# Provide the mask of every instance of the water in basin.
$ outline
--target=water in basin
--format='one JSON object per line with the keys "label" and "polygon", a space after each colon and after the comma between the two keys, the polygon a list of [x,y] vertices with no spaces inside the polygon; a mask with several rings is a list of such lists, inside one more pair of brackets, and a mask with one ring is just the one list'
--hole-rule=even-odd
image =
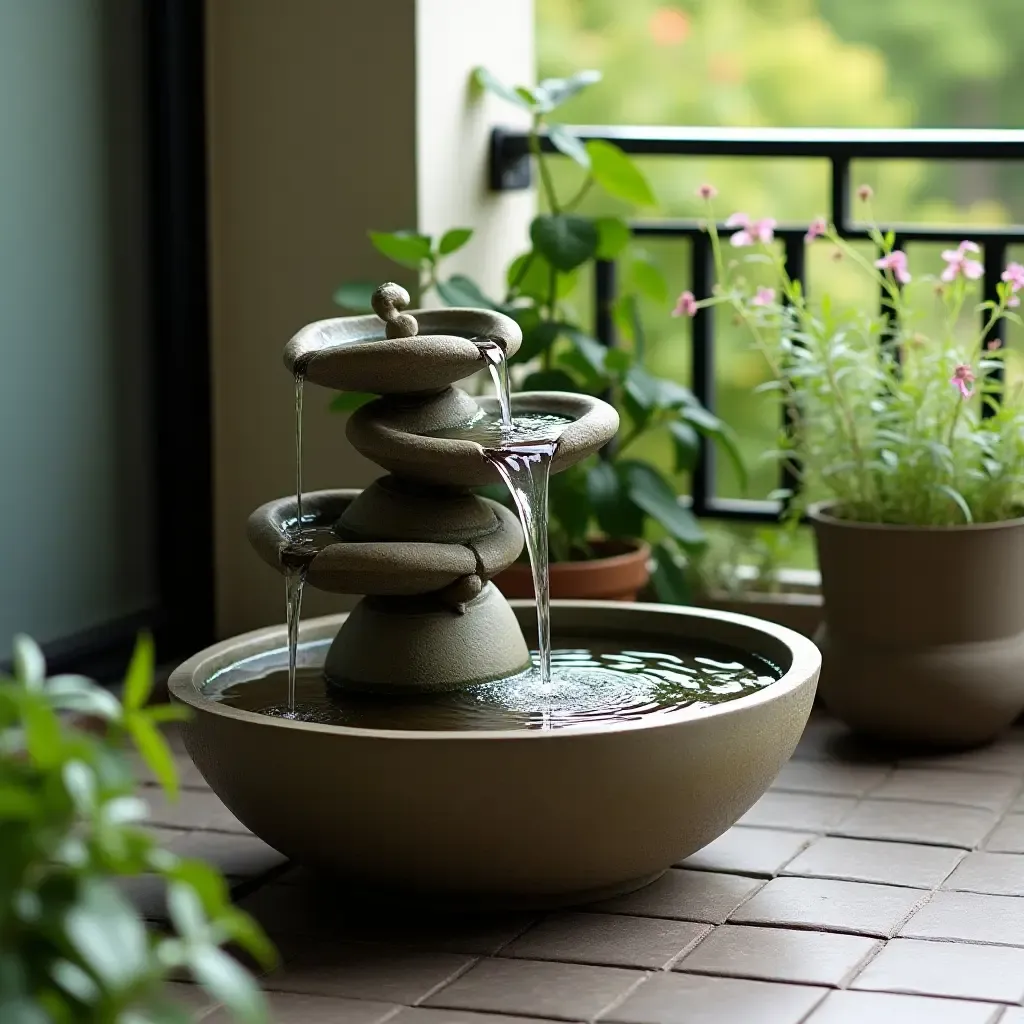
{"label": "water in basin", "polygon": [[322,666],[330,640],[298,646],[295,710],[289,713],[285,698],[288,684],[287,651],[283,649],[242,661],[215,674],[204,688],[204,695],[239,709],[318,723],[359,728],[421,731],[562,729],[585,725],[637,721],[710,706],[756,693],[782,676],[779,668],[763,658],[725,646],[703,643],[654,651],[623,645],[622,641],[562,636],[552,654],[552,681],[545,683],[536,668],[512,677],[447,694],[374,697],[333,688],[323,679]]}

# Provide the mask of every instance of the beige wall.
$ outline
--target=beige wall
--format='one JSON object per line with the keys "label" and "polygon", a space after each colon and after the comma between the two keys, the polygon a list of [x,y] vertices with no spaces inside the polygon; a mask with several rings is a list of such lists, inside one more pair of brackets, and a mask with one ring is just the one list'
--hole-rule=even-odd
{"label": "beige wall", "polygon": [[[470,104],[466,86],[469,70],[480,62],[518,82],[533,76],[532,3],[527,0],[379,0],[363,3],[311,0],[209,0],[207,7],[216,580],[218,631],[223,635],[283,620],[283,584],[254,554],[245,540],[245,519],[254,507],[294,488],[292,385],[280,359],[285,341],[306,322],[337,313],[329,298],[337,284],[348,278],[412,280],[372,251],[365,231],[415,226],[432,233],[457,224],[480,230],[464,257],[497,288],[501,267],[524,245],[532,198],[527,193],[495,197],[486,191],[486,138],[490,123],[510,117],[505,108]],[[306,392],[304,475],[307,489],[364,485],[380,471],[353,453],[344,438],[344,419],[326,411],[329,394],[311,385]],[[311,615],[344,606],[341,599],[310,592],[303,611]]]}

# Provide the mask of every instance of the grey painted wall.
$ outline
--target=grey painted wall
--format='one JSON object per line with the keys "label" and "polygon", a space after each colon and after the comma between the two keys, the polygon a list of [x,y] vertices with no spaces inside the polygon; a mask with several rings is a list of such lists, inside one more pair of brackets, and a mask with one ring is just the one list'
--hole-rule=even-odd
{"label": "grey painted wall", "polygon": [[7,655],[9,636],[21,630],[48,642],[141,609],[153,596],[151,487],[147,476],[146,325],[140,4],[133,0],[0,0],[0,661]]}

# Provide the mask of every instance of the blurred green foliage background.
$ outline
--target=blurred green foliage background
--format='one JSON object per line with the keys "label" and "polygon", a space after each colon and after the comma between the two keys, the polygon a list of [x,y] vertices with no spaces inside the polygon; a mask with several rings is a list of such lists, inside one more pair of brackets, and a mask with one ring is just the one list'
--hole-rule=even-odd
{"label": "blurred green foliage background", "polygon": [[[559,113],[567,124],[611,124],[828,127],[1020,127],[1022,122],[1024,10],[1019,0],[745,0],[627,0],[536,0],[538,77],[563,76],[583,68],[602,70],[605,80],[569,102]],[[1024,220],[1024,175],[1018,163],[861,161],[853,164],[852,187],[868,182],[875,191],[874,211],[879,221],[967,226],[1018,223]],[[737,210],[800,225],[827,213],[829,178],[825,160],[658,158],[641,160],[661,203],[645,217],[700,217],[703,209],[694,192],[703,181],[716,185],[720,219]],[[779,411],[776,398],[751,394],[765,375],[763,360],[725,314],[716,325],[716,412],[736,428],[752,475],[745,495],[728,464],[718,464],[719,496],[762,498],[778,485],[777,465],[761,457],[778,439]],[[647,298],[643,311],[652,370],[687,382],[690,372],[689,323],[668,317],[675,295],[690,284],[689,248],[684,241],[645,241],[644,251],[662,270],[671,285],[664,304]],[[807,281],[812,293],[825,289],[842,301],[876,303],[875,291],[854,268],[833,260],[827,245],[810,252]],[[918,275],[939,271],[941,245],[909,245],[910,268]],[[669,467],[671,456],[668,439],[653,438],[644,454]],[[787,549],[796,565],[814,564],[810,545],[802,542]],[[580,172],[566,160],[558,162],[559,184],[569,188]],[[575,299],[585,319],[592,303],[589,282],[582,282]],[[607,200],[591,198],[584,212],[626,212]]]}

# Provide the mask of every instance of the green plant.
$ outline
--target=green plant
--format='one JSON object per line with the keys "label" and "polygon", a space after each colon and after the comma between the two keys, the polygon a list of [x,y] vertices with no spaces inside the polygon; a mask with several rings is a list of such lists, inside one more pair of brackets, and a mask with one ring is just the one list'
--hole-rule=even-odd
{"label": "green plant", "polygon": [[[220,946],[232,940],[269,967],[275,954],[263,931],[232,903],[220,872],[203,862],[183,859],[161,849],[140,825],[148,806],[136,794],[126,741],[130,740],[169,796],[177,796],[174,761],[159,729],[161,723],[184,717],[179,706],[147,705],[153,678],[153,645],[147,636],[139,640],[125,681],[123,701],[85,677],[67,675],[47,678],[42,653],[32,640],[19,636],[14,643],[14,678],[0,677],[0,1022],[16,1024],[186,1024],[192,1017],[169,998],[163,984],[172,972],[185,970],[239,1019],[253,1023],[267,1020],[263,998],[251,975]],[[172,931],[152,934],[116,882],[145,873],[153,873],[164,879]]]}
{"label": "green plant", "polygon": [[[895,248],[894,234],[872,226],[868,232],[880,256],[872,261],[839,237],[823,219],[813,222],[805,244],[831,243],[837,256],[858,268],[883,298],[879,314],[855,305],[842,307],[826,293],[812,301],[788,274],[773,237],[775,222],[734,214],[725,225],[737,229],[729,241],[743,255],[728,259],[710,208],[713,188],[702,189],[709,203],[708,223],[719,281],[715,294],[700,301],[686,292],[680,300],[691,315],[702,306],[726,303],[746,325],[770,365],[774,379],[766,386],[782,394],[791,427],[777,453],[803,481],[802,495],[791,505],[795,512],[808,497],[831,497],[842,516],[856,521],[931,526],[1003,520],[1021,515],[1021,480],[1024,469],[1024,401],[1021,384],[1007,385],[1004,374],[1007,352],[994,337],[995,328],[1002,319],[1022,323],[1015,312],[1024,283],[1024,266],[1012,262],[1004,269],[995,299],[977,303],[971,299],[984,272],[978,244],[967,240],[941,254],[946,267],[940,275],[912,276],[906,252]],[[772,285],[754,286],[745,273],[770,273]],[[872,191],[865,186],[858,191],[865,208],[870,205]]]}
{"label": "green plant", "polygon": [[[434,292],[446,305],[496,309],[514,318],[523,330],[523,344],[512,365],[532,368],[518,383],[521,390],[561,390],[610,397],[624,423],[618,442],[605,453],[551,479],[548,534],[553,558],[563,561],[591,556],[594,537],[656,540],[654,584],[663,601],[688,600],[689,590],[674,558],[679,548],[692,552],[705,544],[704,532],[693,514],[678,500],[682,480],[695,468],[702,436],[717,442],[743,472],[731,430],[700,404],[690,390],[675,380],[657,377],[645,368],[645,336],[638,309],[642,294],[665,303],[668,292],[662,273],[644,254],[634,249],[629,224],[620,216],[584,216],[577,209],[593,188],[629,207],[652,207],[657,202],[642,171],[618,146],[603,140],[582,141],[566,127],[549,118],[561,104],[601,78],[596,72],[582,72],[569,78],[543,80],[537,87],[508,87],[482,68],[473,73],[476,84],[526,111],[531,115],[530,150],[540,183],[544,209],[530,225],[531,247],[508,265],[505,296],[494,300],[466,275],[441,273],[444,259],[471,241],[471,228],[452,229],[437,240],[414,231],[370,232],[370,240],[381,254],[419,273],[421,292]],[[612,310],[621,344],[609,349],[593,338],[567,300],[584,270],[598,259],[619,261],[625,285]],[[669,475],[633,454],[635,442],[655,431],[668,432],[675,448],[674,473]],[[568,198],[559,194],[541,140],[545,135],[559,152],[579,166],[580,179]],[[335,301],[354,312],[369,309],[370,284],[346,284],[335,293]],[[341,395],[333,408],[349,410],[363,401],[363,396]]]}

